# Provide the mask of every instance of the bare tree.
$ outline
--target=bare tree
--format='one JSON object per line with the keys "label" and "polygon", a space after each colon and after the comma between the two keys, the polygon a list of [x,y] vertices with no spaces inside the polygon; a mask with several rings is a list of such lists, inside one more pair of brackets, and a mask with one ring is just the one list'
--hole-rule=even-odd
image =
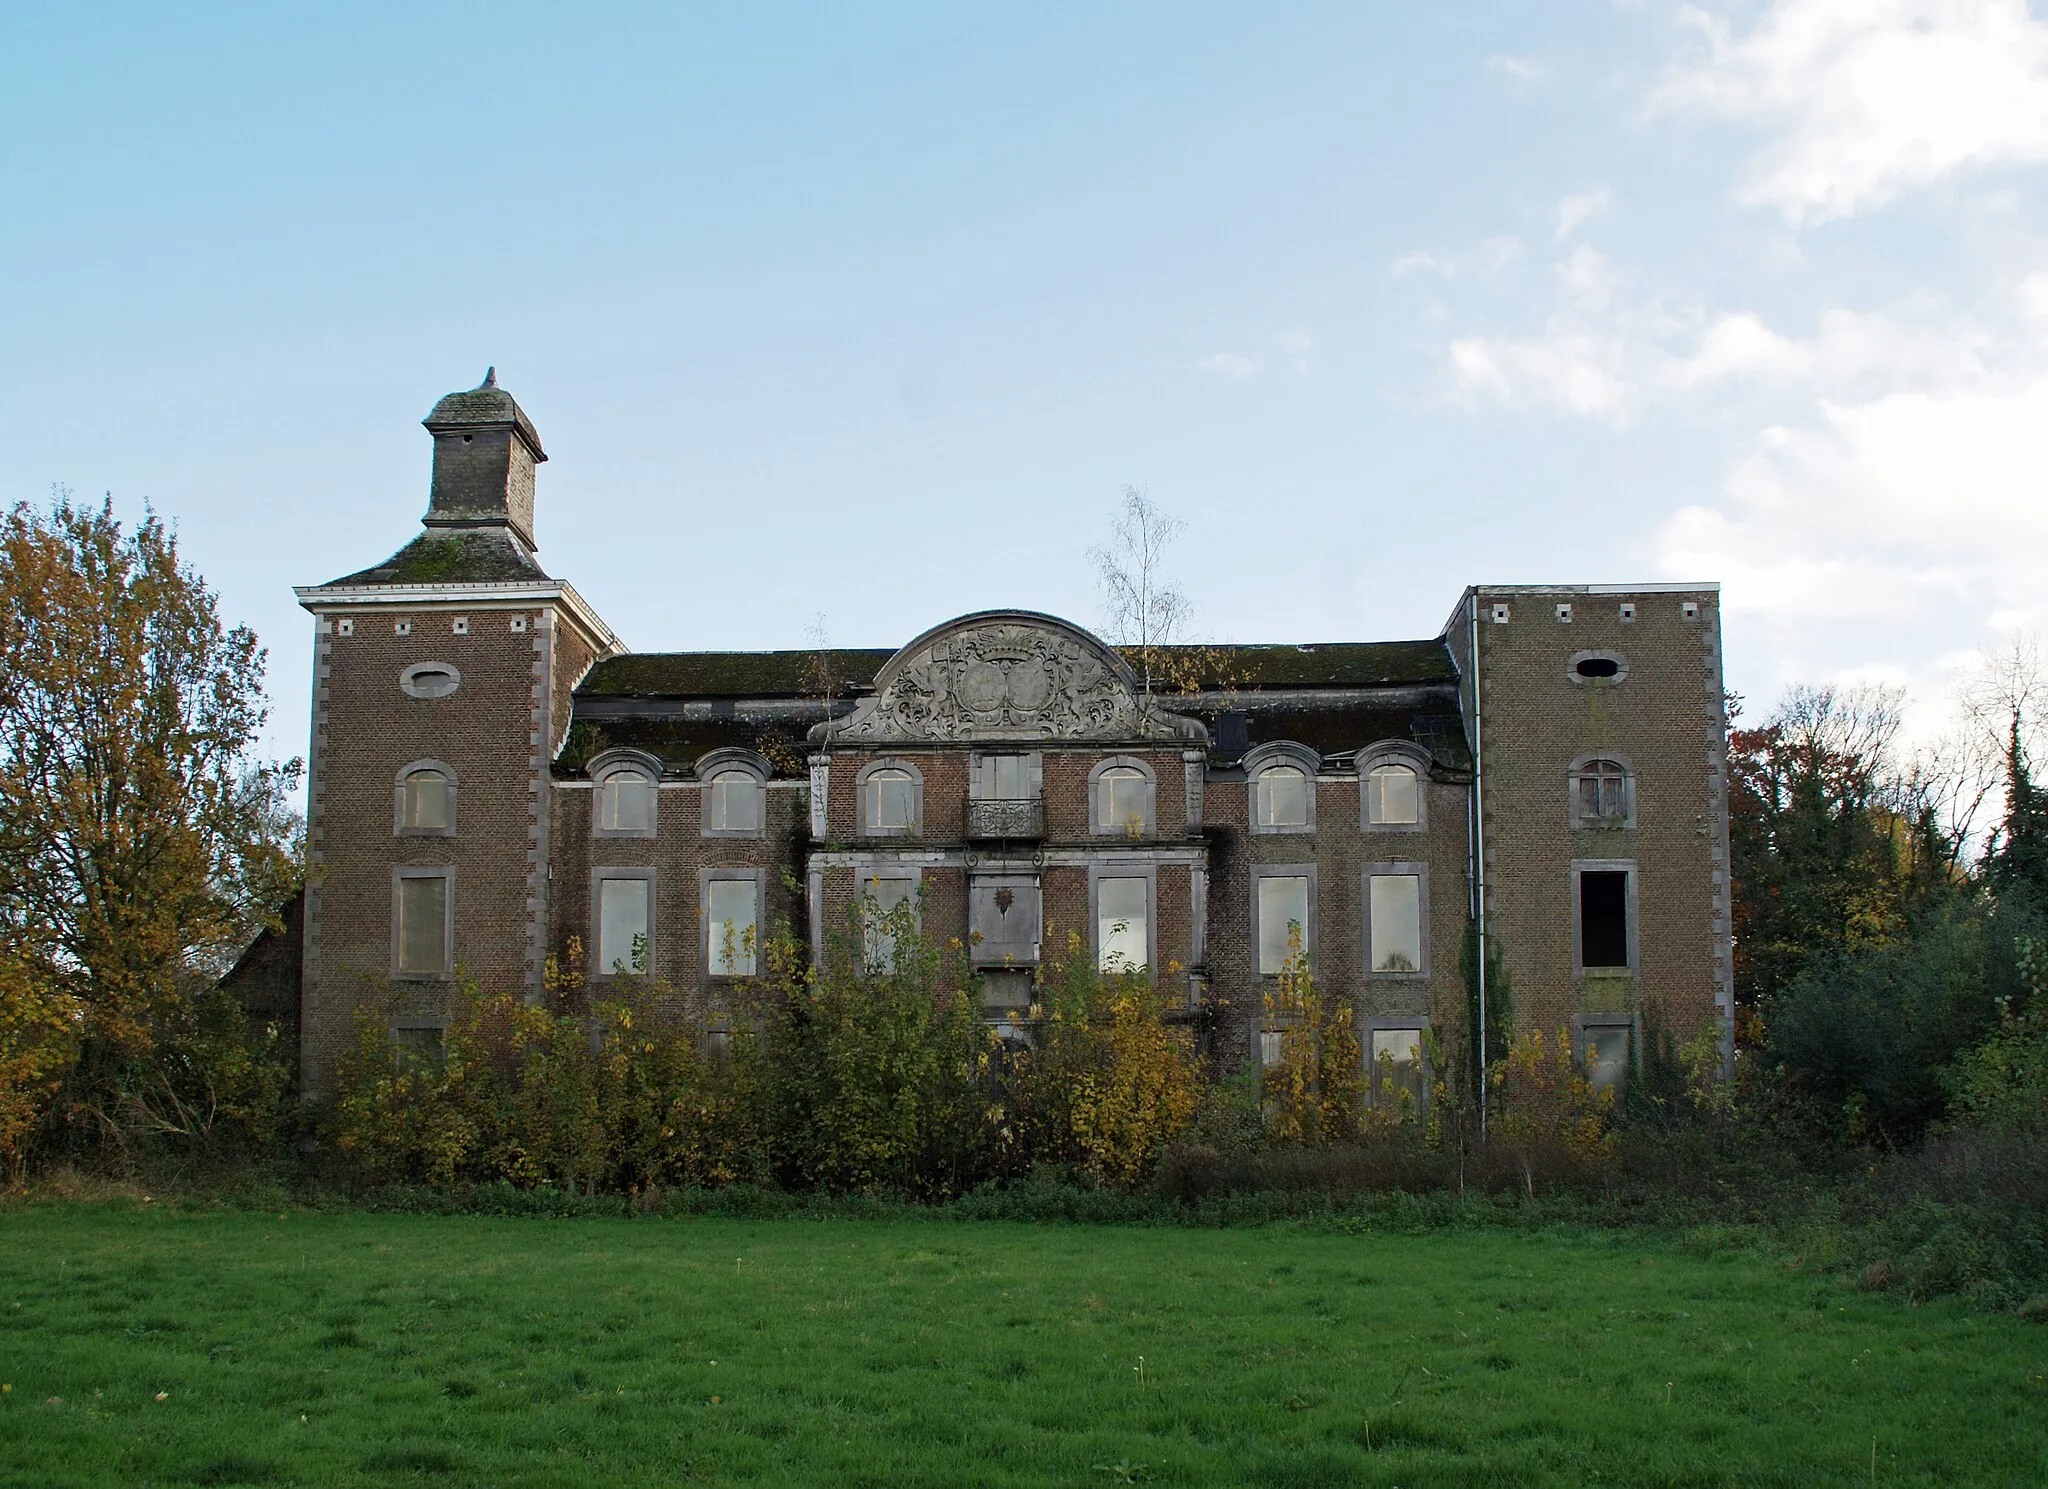
{"label": "bare tree", "polygon": [[1184,591],[1164,573],[1165,553],[1185,528],[1184,522],[1161,509],[1142,488],[1125,486],[1121,513],[1112,525],[1112,542],[1089,550],[1103,592],[1106,629],[1112,642],[1138,659],[1145,693],[1151,694],[1159,649],[1180,642],[1193,609]]}

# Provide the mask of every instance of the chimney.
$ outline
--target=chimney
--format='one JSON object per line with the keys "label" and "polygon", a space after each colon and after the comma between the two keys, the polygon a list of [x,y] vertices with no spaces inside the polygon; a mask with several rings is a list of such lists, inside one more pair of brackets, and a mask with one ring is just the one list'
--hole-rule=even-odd
{"label": "chimney", "polygon": [[534,426],[510,395],[497,386],[494,366],[478,388],[443,396],[423,422],[435,441],[429,509],[422,520],[428,528],[507,528],[530,550],[534,548],[534,468],[546,458]]}

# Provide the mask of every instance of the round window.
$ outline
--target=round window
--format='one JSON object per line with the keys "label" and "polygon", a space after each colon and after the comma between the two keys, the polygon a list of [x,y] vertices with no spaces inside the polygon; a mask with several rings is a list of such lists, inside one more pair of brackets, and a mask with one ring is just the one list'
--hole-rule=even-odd
{"label": "round window", "polygon": [[1573,654],[1568,664],[1568,679],[1576,685],[1617,685],[1625,680],[1629,671],[1627,662],[1616,654],[1604,651],[1584,651]]}
{"label": "round window", "polygon": [[427,662],[408,667],[401,675],[400,688],[409,696],[420,699],[434,699],[450,696],[460,685],[459,671],[451,664],[439,662]]}

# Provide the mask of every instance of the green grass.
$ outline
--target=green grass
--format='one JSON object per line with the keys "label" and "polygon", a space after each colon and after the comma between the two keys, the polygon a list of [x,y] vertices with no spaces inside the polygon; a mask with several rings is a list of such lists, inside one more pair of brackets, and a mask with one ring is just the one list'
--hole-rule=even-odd
{"label": "green grass", "polygon": [[533,1220],[315,1212],[153,1211],[120,1205],[37,1205],[0,1209],[0,1481],[12,1484],[968,1485],[1161,1483],[1282,1485],[1865,1484],[1879,1484],[2048,1483],[2048,1329],[1948,1303],[1912,1309],[1755,1253],[1625,1235],[1467,1230],[1422,1236],[1338,1235],[1285,1226],[1219,1231],[912,1221]]}

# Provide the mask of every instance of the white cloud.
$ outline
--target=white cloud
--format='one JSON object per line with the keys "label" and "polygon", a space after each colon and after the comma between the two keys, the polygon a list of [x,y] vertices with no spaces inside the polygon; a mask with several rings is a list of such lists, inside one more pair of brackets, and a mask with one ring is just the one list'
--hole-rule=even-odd
{"label": "white cloud", "polygon": [[1447,280],[1492,277],[1517,262],[1524,252],[1521,240],[1511,235],[1487,238],[1464,252],[1448,255],[1438,255],[1423,251],[1409,253],[1396,260],[1389,271],[1395,278],[1415,272],[1433,273]]}
{"label": "white cloud", "polygon": [[1195,363],[1198,369],[1236,378],[1249,378],[1257,375],[1262,368],[1262,357],[1257,352],[1248,355],[1228,352],[1218,352]]}
{"label": "white cloud", "polygon": [[1486,57],[1485,64],[1488,69],[1521,84],[1535,84],[1548,81],[1551,75],[1550,66],[1539,59],[1502,54]]}
{"label": "white cloud", "polygon": [[1777,0],[1753,26],[1738,34],[1726,19],[1689,6],[1683,13],[1702,38],[1705,55],[1670,71],[1651,98],[1652,111],[1697,114],[1756,124],[1772,132],[1738,189],[1739,202],[1775,208],[1793,225],[1808,225],[1865,211],[1960,172],[2048,161],[2048,24],[2034,18],[2025,0]]}
{"label": "white cloud", "polygon": [[1555,238],[1560,241],[1567,239],[1585,222],[1610,211],[1613,205],[1612,195],[1606,187],[1569,195],[1561,199],[1556,210]]}

